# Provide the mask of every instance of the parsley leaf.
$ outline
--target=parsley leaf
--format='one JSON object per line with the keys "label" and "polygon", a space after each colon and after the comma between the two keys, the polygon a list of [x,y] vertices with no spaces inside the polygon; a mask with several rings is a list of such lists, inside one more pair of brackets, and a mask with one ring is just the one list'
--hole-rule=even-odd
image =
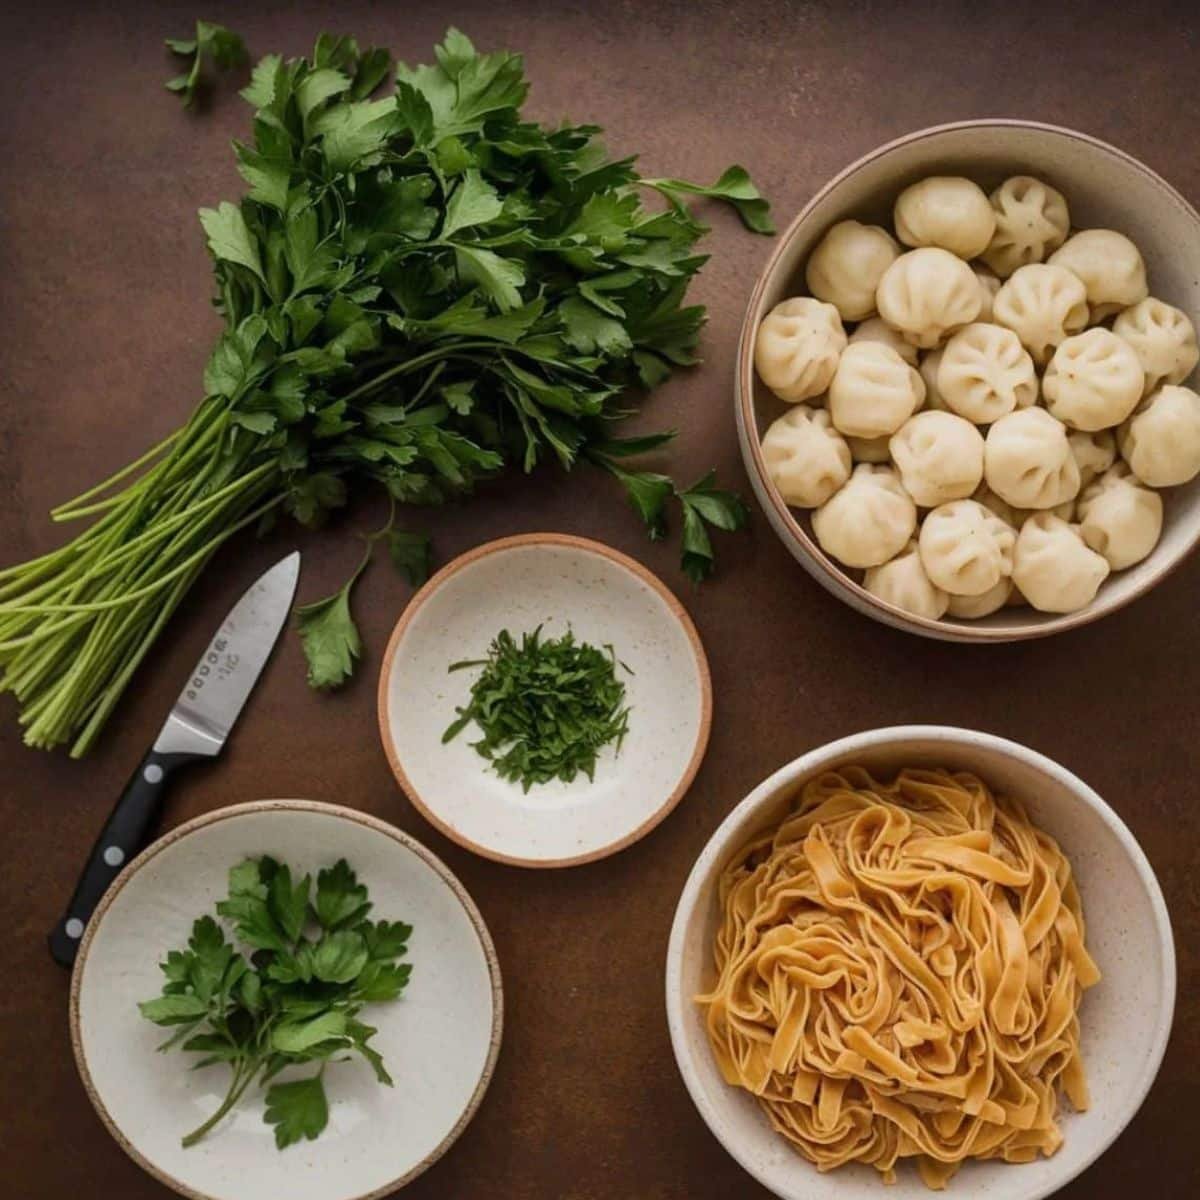
{"label": "parsley leaf", "polygon": [[401,530],[393,530],[388,535],[389,554],[393,564],[411,586],[418,587],[430,576],[432,555],[431,544],[428,535]]}
{"label": "parsley leaf", "polygon": [[168,1025],[190,1022],[207,1014],[208,1006],[200,997],[189,994],[168,994],[139,1004],[139,1009],[143,1016],[157,1024]]}
{"label": "parsley leaf", "polygon": [[713,567],[713,550],[705,522],[725,531],[732,531],[742,527],[748,518],[748,511],[742,501],[735,494],[714,488],[715,472],[710,472],[689,488],[677,494],[683,508],[683,570],[695,582],[701,582],[710,575]]}
{"label": "parsley leaf", "polygon": [[411,964],[396,964],[371,961],[364,968],[357,981],[356,996],[363,1001],[377,1003],[396,999],[407,985],[412,971]]}
{"label": "parsley leaf", "polygon": [[503,257],[493,251],[472,245],[456,244],[454,252],[459,275],[468,283],[478,285],[502,313],[520,306],[522,301],[519,289],[524,285],[526,279],[524,269],[516,260]]}
{"label": "parsley leaf", "polygon": [[352,1021],[347,1024],[347,1034],[351,1039],[355,1048],[373,1070],[378,1082],[389,1087],[394,1086],[394,1081],[386,1069],[382,1056],[367,1043],[377,1033],[377,1029],[360,1022]]}
{"label": "parsley leaf", "polygon": [[363,937],[357,932],[346,928],[329,934],[319,942],[313,953],[312,966],[313,976],[319,980],[331,983],[348,983],[357,978],[368,962],[369,954]]}
{"label": "parsley leaf", "polygon": [[227,201],[222,201],[217,209],[201,209],[199,214],[201,223],[207,236],[208,247],[214,258],[244,266],[254,273],[261,282],[266,282],[261,263],[257,241],[251,233],[240,208]]}
{"label": "parsley leaf", "polygon": [[308,683],[316,689],[333,689],[341,686],[352,674],[354,661],[360,656],[362,649],[361,638],[350,608],[350,599],[354,586],[369,561],[369,551],[356,570],[342,587],[330,596],[297,608],[296,618],[308,667]]}
{"label": "parsley leaf", "polygon": [[328,1120],[328,1105],[321,1074],[291,1082],[274,1084],[267,1090],[264,1120],[275,1129],[276,1147],[281,1150],[303,1139],[314,1140],[326,1127]]}
{"label": "parsley leaf", "polygon": [[165,44],[172,53],[192,59],[190,69],[185,73],[169,80],[165,85],[168,90],[178,93],[185,108],[193,104],[199,88],[203,85],[202,65],[206,59],[211,61],[220,69],[229,69],[243,64],[248,56],[242,38],[237,34],[219,25],[197,20],[194,37],[189,39],[167,38]]}
{"label": "parsley leaf", "polygon": [[343,1011],[326,1010],[309,1019],[287,1022],[276,1026],[271,1033],[272,1047],[278,1052],[294,1055],[300,1055],[328,1041],[339,1039],[344,1035],[347,1017]]}
{"label": "parsley leaf", "polygon": [[313,905],[314,915],[324,929],[332,931],[363,920],[371,907],[366,888],[359,883],[356,875],[343,857],[333,867],[322,870],[317,877],[317,888]]}
{"label": "parsley leaf", "polygon": [[451,238],[461,230],[490,223],[503,212],[503,204],[495,189],[485,181],[478,170],[467,170],[462,176],[449,197],[441,234],[442,238]]}
{"label": "parsley leaf", "polygon": [[609,463],[606,467],[622,485],[631,504],[641,517],[646,526],[652,540],[660,540],[665,534],[666,529],[665,514],[665,504],[675,491],[673,482],[669,476],[648,471],[630,471]]}
{"label": "parsley leaf", "polygon": [[308,909],[308,901],[312,880],[307,874],[293,886],[289,868],[285,865],[276,868],[270,882],[268,896],[269,909],[278,926],[288,941],[296,941],[302,933]]}
{"label": "parsley leaf", "polygon": [[641,181],[647,186],[654,188],[676,202],[680,194],[690,194],[722,200],[734,207],[745,226],[753,232],[771,236],[776,230],[770,218],[770,206],[758,191],[746,170],[737,164],[727,169],[713,185],[707,187],[677,179],[650,179]]}

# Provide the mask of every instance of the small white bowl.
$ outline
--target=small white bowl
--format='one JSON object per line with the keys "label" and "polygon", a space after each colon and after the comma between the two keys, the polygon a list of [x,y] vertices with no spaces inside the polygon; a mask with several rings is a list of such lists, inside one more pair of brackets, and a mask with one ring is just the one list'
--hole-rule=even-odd
{"label": "small white bowl", "polygon": [[812,533],[809,514],[789,508],[768,475],[760,441],[770,423],[790,407],[772,395],[758,378],[753,365],[755,335],[761,319],[778,301],[806,292],[803,266],[820,237],[836,222],[848,218],[890,225],[894,199],[907,185],[932,174],[964,174],[990,191],[1011,174],[1030,174],[1048,181],[1065,194],[1074,228],[1112,227],[1130,237],[1144,255],[1152,294],[1183,310],[1200,326],[1200,214],[1166,181],[1132,156],[1084,133],[1031,121],[980,119],[919,130],[871,151],[825,184],[781,235],[753,290],[742,326],[736,378],[736,411],[741,452],[754,490],[773,529],[802,567],[827,589],[859,611],[893,627],[941,640],[984,643],[1041,637],[1086,624],[1126,605],[1165,578],[1200,541],[1200,479],[1164,491],[1165,517],[1161,541],[1147,559],[1106,579],[1093,603],[1073,613],[1054,615],[1012,606],[977,621],[918,617],[866,591],[857,577],[823,552]]}
{"label": "small white bowl", "polygon": [[[461,884],[431,852],[395,828],[357,811],[302,800],[274,800],[228,807],[184,824],[150,846],[121,873],[95,913],[82,942],[72,981],[70,1023],[76,1061],[87,1092],[108,1130],[128,1154],[156,1179],[193,1200],[367,1200],[393,1193],[436,1161],[463,1131],[482,1099],[499,1053],[503,1007],[499,967],[487,927]],[[385,1059],[396,1086],[381,1086],[361,1060],[334,1063],[325,1074],[330,1123],[318,1138],[278,1150],[263,1116],[262,1092],[254,1086],[230,1115],[194,1147],[182,1149],[179,1139],[217,1109],[228,1081],[227,1067],[188,1070],[195,1057],[176,1050],[156,1053],[166,1034],[140,1016],[136,1003],[159,994],[164,979],[157,965],[167,952],[186,943],[193,921],[226,895],[228,869],[244,859],[267,853],[306,873],[345,858],[368,887],[376,916],[413,925],[407,960],[414,970],[401,999],[364,1009],[364,1019],[379,1029],[372,1043]]]}
{"label": "small white bowl", "polygon": [[[381,740],[399,784],[426,818],[451,839],[485,857],[525,867],[560,867],[595,860],[624,848],[654,828],[683,797],[701,763],[710,732],[712,699],[707,660],[693,623],[676,597],[642,565],[600,543],[566,535],[538,533],[496,540],[457,558],[433,577],[411,601],[392,634],[381,671],[378,705]],[[492,640],[505,627],[516,637],[540,625],[548,637],[572,631],[580,641],[612,647],[629,672],[618,670],[630,709],[629,730],[618,753],[612,745],[600,753],[593,782],[581,774],[569,784],[555,780],[523,792],[520,783],[503,781],[471,746],[479,734],[472,724],[446,745],[441,737],[467,699],[476,672],[446,670],[453,661],[484,657]]]}
{"label": "small white bowl", "polygon": [[914,764],[973,771],[996,789],[1023,799],[1033,821],[1057,839],[1071,863],[1082,897],[1088,947],[1104,976],[1083,998],[1080,1017],[1083,1056],[1093,1105],[1086,1113],[1066,1112],[1061,1120],[1065,1143],[1054,1156],[1019,1165],[996,1162],[965,1163],[947,1193],[979,1200],[1040,1200],[1076,1177],[1113,1142],[1143,1102],[1161,1063],[1172,1022],[1175,994],[1175,957],[1169,918],[1154,872],[1132,834],[1112,809],[1074,774],[1040,754],[1000,737],[944,726],[901,726],[856,734],[811,751],[771,775],[728,815],[700,855],[683,889],[672,927],[666,969],[666,1005],[673,1050],[688,1091],[711,1131],[746,1170],[783,1200],[927,1200],[930,1194],[910,1165],[901,1164],[896,1185],[885,1188],[874,1169],[857,1165],[822,1175],[775,1133],[752,1095],[724,1083],[711,1053],[696,995],[708,990],[714,978],[713,941],[718,924],[717,879],[726,860],[753,835],[779,821],[805,781],[822,772],[857,763],[883,775]]}

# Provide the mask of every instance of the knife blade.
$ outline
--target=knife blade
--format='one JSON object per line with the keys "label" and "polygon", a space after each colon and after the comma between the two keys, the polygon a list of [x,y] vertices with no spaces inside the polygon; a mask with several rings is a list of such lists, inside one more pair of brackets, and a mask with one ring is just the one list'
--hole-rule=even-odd
{"label": "knife blade", "polygon": [[174,771],[190,763],[219,755],[285,625],[298,580],[300,556],[296,551],[275,564],[248,589],[230,611],[191,672],[152,747],[134,773],[95,842],[67,910],[48,937],[51,955],[60,965],[72,966],[89,918],[123,865],[141,849],[160,809],[167,782]]}
{"label": "knife blade", "polygon": [[270,568],[245,593],[230,612],[191,673],[154,744],[154,750],[161,753],[190,753],[207,757],[218,754],[260,674],[290,610],[298,578],[300,555],[296,551]]}

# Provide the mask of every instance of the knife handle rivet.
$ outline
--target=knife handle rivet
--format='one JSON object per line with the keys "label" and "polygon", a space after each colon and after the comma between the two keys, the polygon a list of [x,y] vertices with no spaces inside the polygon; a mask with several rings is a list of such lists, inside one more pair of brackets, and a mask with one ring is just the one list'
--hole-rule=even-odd
{"label": "knife handle rivet", "polygon": [[84,925],[82,921],[77,918],[70,918],[65,925],[65,932],[69,938],[76,940],[81,937],[84,930]]}
{"label": "knife handle rivet", "polygon": [[143,777],[146,782],[153,784],[157,784],[162,780],[164,772],[162,768],[156,764],[150,764],[143,770]]}
{"label": "knife handle rivet", "polygon": [[103,852],[103,859],[105,863],[111,867],[118,867],[124,862],[125,858],[124,851],[119,847],[115,845],[109,845]]}

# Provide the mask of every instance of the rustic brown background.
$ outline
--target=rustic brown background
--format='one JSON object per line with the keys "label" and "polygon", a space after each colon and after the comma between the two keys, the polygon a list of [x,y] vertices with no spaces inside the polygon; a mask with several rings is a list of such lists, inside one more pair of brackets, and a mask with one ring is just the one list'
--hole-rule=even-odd
{"label": "rustic brown background", "polygon": [[[217,320],[208,305],[209,269],[194,210],[241,190],[227,142],[248,132],[247,110],[227,83],[204,114],[185,114],[160,85],[173,70],[160,37],[185,33],[197,12],[242,30],[255,51],[303,52],[326,26],[390,45],[406,61],[424,61],[451,20],[485,46],[525,50],[536,114],[602,123],[616,151],[640,151],[648,171],[710,180],[731,160],[746,163],[785,221],[830,174],[878,143],[924,125],[973,116],[1018,115],[1071,125],[1123,146],[1200,201],[1200,98],[1195,5],[921,4],[548,3],[316,4],[66,3],[36,0],[4,18],[0,50],[0,563],[20,560],[56,543],[47,509],[120,465],[177,425],[193,400]],[[503,964],[509,1013],[499,1068],[478,1116],[448,1156],[405,1193],[416,1200],[766,1197],[726,1154],[697,1117],[674,1067],[662,1010],[662,962],[673,906],[690,865],[721,817],[767,772],[806,749],[857,729],[910,721],[955,723],[1005,734],[1048,753],[1084,776],[1118,809],[1148,852],[1167,896],[1179,945],[1179,1013],[1163,1071],[1146,1105],[1112,1151],[1062,1195],[1088,1200],[1200,1194],[1200,954],[1198,685],[1200,555],[1137,604],[1097,625],[1048,642],[980,649],[922,641],[866,620],[824,593],[792,562],[760,516],[745,535],[720,540],[720,577],[695,591],[678,575],[673,546],[651,544],[604,480],[547,475],[505,483],[468,505],[428,517],[441,560],[495,536],[546,527],[601,538],[646,562],[685,598],[710,652],[717,712],[708,758],[689,796],[662,827],[615,859],[555,874],[507,868],[472,857],[426,826],[394,785],[375,734],[375,675],[388,632],[410,593],[382,564],[364,578],[356,598],[368,650],[357,680],[334,698],[308,692],[294,634],[281,647],[220,764],[182,781],[166,817],[170,825],[232,801],[298,795],[347,802],[394,822],[429,844],[465,882],[488,920]],[[301,598],[318,597],[340,582],[359,550],[337,532],[308,538],[289,531],[224,552],[175,619],[90,760],[76,763],[23,749],[8,701],[0,707],[0,819],[8,843],[0,879],[0,1177],[13,1200],[60,1200],[88,1192],[140,1200],[168,1196],[109,1140],[76,1078],[66,1028],[67,977],[48,960],[43,941],[98,827],[217,620],[252,578],[294,543],[304,546]],[[675,462],[685,477],[714,465],[745,491],[731,411],[734,350],[744,300],[771,245],[714,211],[710,263],[694,291],[711,308],[703,368],[675,379],[653,401],[654,420],[683,428]]]}

